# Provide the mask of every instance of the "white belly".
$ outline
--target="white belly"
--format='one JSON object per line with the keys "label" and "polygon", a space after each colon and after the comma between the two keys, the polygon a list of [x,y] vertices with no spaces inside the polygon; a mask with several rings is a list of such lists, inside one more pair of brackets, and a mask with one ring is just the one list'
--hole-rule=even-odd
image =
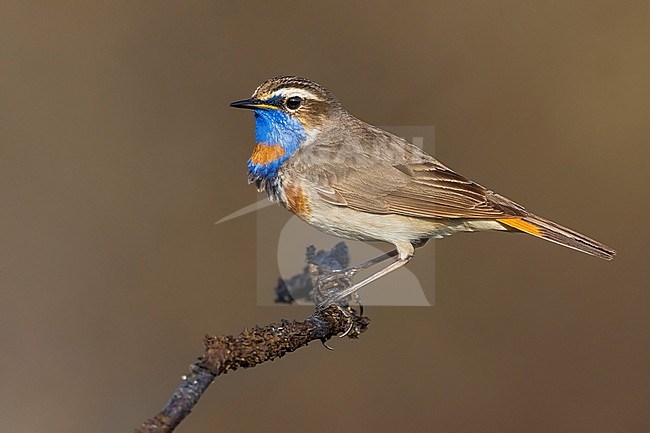
{"label": "white belly", "polygon": [[325,204],[312,206],[312,212],[303,219],[313,226],[326,233],[336,236],[350,239],[366,241],[378,240],[392,243],[411,242],[424,238],[439,238],[450,235],[458,231],[464,231],[468,230],[463,221],[456,221],[450,220],[442,222],[415,218],[392,214],[374,214],[357,211],[349,208]]}

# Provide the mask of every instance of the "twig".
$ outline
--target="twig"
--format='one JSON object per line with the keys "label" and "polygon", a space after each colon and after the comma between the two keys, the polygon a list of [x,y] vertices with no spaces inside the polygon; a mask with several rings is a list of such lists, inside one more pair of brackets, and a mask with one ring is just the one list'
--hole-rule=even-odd
{"label": "twig", "polygon": [[[347,337],[355,338],[366,329],[370,319],[358,316],[351,308],[340,305],[334,305],[322,310],[318,310],[303,321],[291,321],[285,320],[262,327],[247,328],[238,336],[205,336],[204,343],[206,350],[198,362],[191,365],[189,374],[183,376],[181,382],[163,409],[155,416],[144,423],[137,429],[135,433],[172,432],[191,411],[203,393],[217,376],[239,368],[253,367],[261,363],[279,358],[304,346],[315,340],[325,341],[340,333],[348,331]],[[311,276],[315,276],[314,267],[318,270],[317,274],[347,266],[347,248],[340,243],[329,252],[320,251],[316,253],[313,247],[308,248],[307,258],[309,264],[302,273]],[[313,278],[302,278],[303,284],[314,283]],[[296,277],[291,279],[295,283]]]}

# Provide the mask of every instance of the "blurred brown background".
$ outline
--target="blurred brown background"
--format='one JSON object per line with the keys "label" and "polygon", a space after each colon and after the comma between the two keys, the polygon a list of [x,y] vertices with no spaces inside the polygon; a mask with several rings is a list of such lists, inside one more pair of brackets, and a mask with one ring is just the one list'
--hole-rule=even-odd
{"label": "blurred brown background", "polygon": [[[324,83],[357,116],[378,125],[436,125],[436,156],[456,170],[550,218],[612,245],[620,254],[610,263],[524,236],[496,234],[459,235],[436,243],[436,306],[428,308],[369,308],[372,326],[360,341],[334,341],[335,353],[314,344],[279,361],[219,378],[181,428],[180,432],[328,432],[339,431],[446,432],[510,431],[648,432],[649,371],[648,170],[650,123],[650,5],[646,2],[329,2],[318,5],[299,2],[3,2],[0,8],[0,314],[1,430],[8,432],[127,432],[162,407],[190,363],[201,353],[204,333],[238,333],[243,326],[308,315],[309,308],[256,307],[255,214],[215,226],[213,222],[259,198],[246,182],[245,163],[253,146],[252,115],[227,108],[230,101],[248,96],[263,79],[282,74],[299,74]],[[431,266],[416,257],[410,268]]]}

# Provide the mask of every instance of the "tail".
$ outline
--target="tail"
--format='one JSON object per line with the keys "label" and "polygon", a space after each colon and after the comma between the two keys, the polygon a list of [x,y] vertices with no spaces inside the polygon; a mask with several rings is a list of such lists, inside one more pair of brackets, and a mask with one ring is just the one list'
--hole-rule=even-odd
{"label": "tail", "polygon": [[530,214],[525,216],[519,217],[498,219],[497,221],[511,228],[582,252],[607,260],[612,260],[616,253],[616,251],[605,245],[581,234],[535,215]]}

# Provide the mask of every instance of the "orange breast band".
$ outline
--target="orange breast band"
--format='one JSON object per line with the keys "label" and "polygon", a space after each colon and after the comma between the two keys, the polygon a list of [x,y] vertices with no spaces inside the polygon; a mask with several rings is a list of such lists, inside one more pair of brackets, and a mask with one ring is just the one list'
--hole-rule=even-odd
{"label": "orange breast band", "polygon": [[277,160],[285,155],[285,149],[280,145],[274,145],[262,144],[258,143],[255,147],[253,152],[251,156],[251,162],[256,165],[265,165],[273,162]]}

